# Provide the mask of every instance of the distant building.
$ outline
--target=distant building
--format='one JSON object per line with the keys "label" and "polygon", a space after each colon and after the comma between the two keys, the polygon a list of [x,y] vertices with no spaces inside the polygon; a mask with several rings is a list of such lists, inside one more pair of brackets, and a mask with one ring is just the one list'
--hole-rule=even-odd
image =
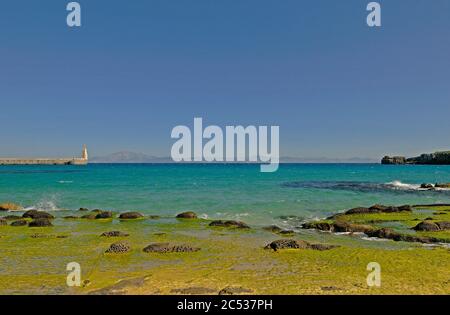
{"label": "distant building", "polygon": [[86,145],[83,146],[81,157],[65,158],[0,158],[0,165],[88,165],[88,154]]}

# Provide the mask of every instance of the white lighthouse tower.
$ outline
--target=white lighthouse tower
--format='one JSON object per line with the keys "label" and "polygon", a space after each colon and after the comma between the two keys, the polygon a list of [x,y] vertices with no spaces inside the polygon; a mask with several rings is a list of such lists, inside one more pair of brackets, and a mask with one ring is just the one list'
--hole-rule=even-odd
{"label": "white lighthouse tower", "polygon": [[87,147],[84,143],[82,151],[82,159],[86,161],[88,161],[88,156]]}

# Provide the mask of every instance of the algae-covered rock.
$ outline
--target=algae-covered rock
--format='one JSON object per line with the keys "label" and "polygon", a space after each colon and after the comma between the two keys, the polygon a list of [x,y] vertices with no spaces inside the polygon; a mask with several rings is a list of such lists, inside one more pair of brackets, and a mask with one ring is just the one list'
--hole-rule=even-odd
{"label": "algae-covered rock", "polygon": [[249,229],[250,227],[246,224],[244,222],[231,220],[213,220],[209,225],[209,226],[214,227],[221,227],[234,228]]}
{"label": "algae-covered rock", "polygon": [[96,219],[97,214],[95,213],[91,213],[81,216],[82,219],[89,219],[91,220]]}
{"label": "algae-covered rock", "polygon": [[417,231],[436,231],[440,230],[439,226],[435,223],[427,220],[427,221],[420,222],[420,223],[416,225],[413,229]]}
{"label": "algae-covered rock", "polygon": [[9,225],[12,226],[17,227],[21,226],[25,226],[29,223],[26,220],[22,219],[20,220],[14,221]]}
{"label": "algae-covered rock", "polygon": [[109,231],[101,234],[101,237],[125,237],[130,236],[128,235],[130,234],[119,231]]}
{"label": "algae-covered rock", "polygon": [[189,211],[188,212],[184,212],[177,215],[176,218],[189,219],[197,219],[197,214],[195,212]]}
{"label": "algae-covered rock", "polygon": [[301,228],[306,229],[317,229],[317,230],[333,232],[334,231],[334,227],[332,223],[324,222],[309,222],[301,225]]}
{"label": "algae-covered rock", "polygon": [[23,218],[42,219],[54,219],[54,216],[48,213],[43,211],[33,210],[27,210],[22,216]]}
{"label": "algae-covered rock", "polygon": [[277,240],[270,243],[263,248],[268,249],[272,249],[275,251],[283,249],[310,249],[322,251],[324,250],[328,250],[339,247],[339,246],[335,245],[323,244],[312,244],[308,242],[302,240],[284,239],[280,239],[282,240]]}
{"label": "algae-covered rock", "polygon": [[435,223],[439,226],[440,230],[446,230],[450,229],[450,222],[446,221],[440,221],[442,222],[437,222]]}
{"label": "algae-covered rock", "polygon": [[35,219],[29,223],[29,227],[49,227],[53,226],[50,220],[46,218],[39,218]]}
{"label": "algae-covered rock", "polygon": [[119,219],[136,219],[143,218],[144,216],[144,215],[138,212],[127,212],[119,215]]}
{"label": "algae-covered rock", "polygon": [[20,205],[15,203],[9,202],[5,202],[7,203],[1,203],[0,206],[0,211],[18,211],[23,210],[23,207]]}
{"label": "algae-covered rock", "polygon": [[116,254],[125,253],[129,252],[131,250],[131,246],[126,242],[120,241],[121,242],[116,242],[110,245],[110,247],[104,252],[107,253],[112,253]]}
{"label": "algae-covered rock", "polygon": [[184,244],[180,245],[172,245],[168,243],[153,243],[144,248],[143,251],[147,253],[163,253],[184,252],[195,252],[200,250],[200,248]]}
{"label": "algae-covered rock", "polygon": [[356,224],[345,222],[338,221],[333,224],[333,231],[336,232],[350,232],[354,233],[356,232],[365,233],[374,229],[372,226],[368,225]]}
{"label": "algae-covered rock", "polygon": [[398,207],[392,206],[386,206],[377,204],[367,208],[363,207],[359,207],[348,210],[344,213],[349,215],[352,214],[361,214],[382,213],[390,213],[403,212],[405,211],[410,212],[412,211],[412,207],[408,205],[403,205]]}

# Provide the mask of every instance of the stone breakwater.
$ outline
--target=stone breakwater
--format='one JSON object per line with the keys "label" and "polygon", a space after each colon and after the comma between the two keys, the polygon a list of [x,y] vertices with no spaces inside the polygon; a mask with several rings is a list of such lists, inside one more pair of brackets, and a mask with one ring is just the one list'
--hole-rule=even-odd
{"label": "stone breakwater", "polygon": [[6,158],[2,158],[0,161],[0,165],[84,165],[88,164],[88,160],[81,158],[69,158],[53,159],[49,158],[31,159],[26,159]]}

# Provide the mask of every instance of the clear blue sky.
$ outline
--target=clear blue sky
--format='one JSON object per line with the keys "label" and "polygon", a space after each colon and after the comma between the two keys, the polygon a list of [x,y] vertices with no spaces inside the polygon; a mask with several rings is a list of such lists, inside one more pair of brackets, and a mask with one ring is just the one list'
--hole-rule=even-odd
{"label": "clear blue sky", "polygon": [[280,125],[281,155],[307,157],[379,157],[386,153],[410,154],[449,148],[450,83],[450,0],[410,0],[382,1],[382,29],[371,29],[365,24],[367,0],[276,0],[157,0],[110,1],[102,0],[79,0],[82,7],[82,28],[71,29],[66,26],[66,4],[70,1],[58,0],[34,1],[15,0],[2,2],[0,6],[0,156],[33,155],[37,156],[78,154],[83,143],[88,144],[92,156],[127,150],[162,156],[169,156],[171,146],[170,131],[176,124],[192,124],[194,116],[204,117],[204,124],[233,125]]}

